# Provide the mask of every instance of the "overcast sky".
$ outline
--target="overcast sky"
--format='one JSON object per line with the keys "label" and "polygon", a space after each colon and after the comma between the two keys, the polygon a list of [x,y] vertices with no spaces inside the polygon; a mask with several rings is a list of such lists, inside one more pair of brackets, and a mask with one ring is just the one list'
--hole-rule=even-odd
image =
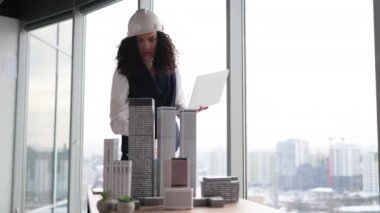
{"label": "overcast sky", "polygon": [[297,138],[307,140],[313,147],[328,146],[328,137],[345,138],[345,142],[358,144],[363,147],[377,147],[375,76],[373,16],[372,0],[321,0],[317,1],[301,0],[273,0],[259,1],[246,1],[250,12],[247,12],[247,38],[248,114],[248,129],[250,141],[256,141],[264,147],[269,148],[278,141],[282,141],[288,138]]}
{"label": "overcast sky", "polygon": [[[372,0],[321,0],[317,1],[305,0],[247,0],[246,4],[247,78],[247,127],[248,145],[250,149],[266,149],[273,150],[277,142],[292,138],[308,140],[312,147],[328,147],[328,137],[345,138],[345,142],[359,144],[363,147],[377,147],[374,49]],[[185,79],[184,84],[188,96],[191,92],[193,81],[197,74],[221,70],[226,68],[225,5],[224,1],[169,1],[161,0],[153,8],[161,18],[166,31],[172,38],[180,52],[180,70]],[[109,127],[109,98],[112,74],[116,64],[114,60],[119,42],[127,34],[127,23],[138,4],[133,1],[124,1],[87,15],[86,60],[86,94],[95,93],[94,97],[86,95],[85,139],[88,149],[101,150],[103,137],[115,137]],[[224,105],[220,104],[200,115],[202,131],[203,148],[208,149],[219,146],[225,147],[225,134],[223,129],[225,125]],[[207,121],[213,124],[211,128]],[[207,128],[213,133],[207,133]]]}

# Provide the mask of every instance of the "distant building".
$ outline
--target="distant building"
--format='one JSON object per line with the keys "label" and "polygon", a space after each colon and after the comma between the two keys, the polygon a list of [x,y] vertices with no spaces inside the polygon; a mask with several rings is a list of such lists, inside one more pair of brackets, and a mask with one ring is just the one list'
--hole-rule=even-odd
{"label": "distant building", "polygon": [[317,187],[319,188],[315,188],[308,190],[308,199],[310,200],[322,202],[320,201],[328,201],[332,200],[334,195],[334,191],[332,188],[322,187]]}
{"label": "distant building", "polygon": [[62,148],[58,149],[57,158],[57,182],[56,186],[57,194],[57,199],[66,198],[68,193],[69,183],[68,179],[69,175],[69,150],[66,145]]}
{"label": "distant building", "polygon": [[249,152],[248,157],[249,166],[248,171],[248,184],[250,185],[261,186],[268,186],[273,184],[274,179],[274,175],[275,165],[274,166],[275,158],[274,153],[272,152],[255,151],[253,152]]}
{"label": "distant building", "polygon": [[339,143],[331,145],[329,153],[329,182],[330,186],[336,191],[340,192],[345,191],[358,191],[362,190],[362,178],[360,165],[361,161],[361,151],[358,145],[343,143]]}
{"label": "distant building", "polygon": [[296,188],[295,181],[295,177],[297,170],[297,168],[310,162],[310,155],[309,146],[308,142],[302,140],[296,139],[290,139],[290,140],[279,142],[276,147],[276,157],[277,157],[276,161],[278,173],[278,188],[285,190],[292,189]]}
{"label": "distant building", "polygon": [[25,200],[30,200],[28,207],[32,209],[33,208],[38,207],[44,203],[49,202],[51,193],[53,189],[53,170],[54,162],[52,158],[52,151],[43,150],[38,147],[27,146],[27,163],[26,179]]}
{"label": "distant building", "polygon": [[366,192],[379,194],[379,164],[378,153],[370,152],[364,152],[362,156],[362,163],[363,183],[363,191]]}
{"label": "distant building", "polygon": [[328,187],[328,173],[329,175],[328,169],[329,161],[327,153],[327,149],[325,154],[320,154],[322,153],[317,153],[311,154],[311,165],[313,169],[313,174],[312,178],[313,180],[313,184],[310,188],[324,187]]}
{"label": "distant building", "polygon": [[[226,156],[226,152],[225,148],[219,147],[217,147],[213,149],[206,155],[206,162],[207,174],[220,175],[225,175],[226,171],[227,171],[226,164],[220,162],[225,162],[227,161]],[[197,160],[198,162],[200,161],[198,160]]]}
{"label": "distant building", "polygon": [[328,187],[328,160],[327,155],[323,155],[320,153],[312,153],[314,154],[310,154],[310,163],[307,163],[300,166],[297,169],[295,177],[295,189],[300,190],[308,190],[313,188]]}

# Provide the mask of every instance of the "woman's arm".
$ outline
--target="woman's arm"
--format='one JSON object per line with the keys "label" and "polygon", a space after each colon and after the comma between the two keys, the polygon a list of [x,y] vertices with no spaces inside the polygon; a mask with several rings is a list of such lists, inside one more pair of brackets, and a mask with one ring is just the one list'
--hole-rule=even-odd
{"label": "woman's arm", "polygon": [[111,93],[110,108],[110,121],[111,119],[110,125],[112,130],[115,134],[119,134],[123,135],[128,136],[128,127],[129,111],[128,106],[129,84],[128,79],[123,75],[115,71],[113,77]]}

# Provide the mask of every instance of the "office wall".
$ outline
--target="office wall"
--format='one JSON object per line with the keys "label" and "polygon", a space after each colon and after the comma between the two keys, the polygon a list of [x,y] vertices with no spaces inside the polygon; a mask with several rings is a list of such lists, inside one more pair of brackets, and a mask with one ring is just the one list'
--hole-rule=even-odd
{"label": "office wall", "polygon": [[14,145],[15,118],[16,100],[16,86],[17,82],[16,75],[16,66],[18,47],[19,23],[18,19],[9,18],[4,16],[0,16],[0,93],[0,141],[1,145],[0,150],[0,166],[1,170],[0,181],[1,196],[0,203],[0,208],[1,212],[11,212],[12,192],[13,161]]}

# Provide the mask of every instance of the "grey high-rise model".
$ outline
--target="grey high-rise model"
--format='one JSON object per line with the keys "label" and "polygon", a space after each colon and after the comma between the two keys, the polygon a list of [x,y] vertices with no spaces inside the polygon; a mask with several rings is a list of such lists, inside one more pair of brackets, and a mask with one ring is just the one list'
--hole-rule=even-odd
{"label": "grey high-rise model", "polygon": [[129,143],[128,141],[129,158],[133,164],[131,193],[134,197],[151,197],[155,195],[155,191],[154,186],[155,182],[154,169],[154,149],[155,129],[154,118],[155,120],[154,109],[154,99],[138,98],[129,98]]}

